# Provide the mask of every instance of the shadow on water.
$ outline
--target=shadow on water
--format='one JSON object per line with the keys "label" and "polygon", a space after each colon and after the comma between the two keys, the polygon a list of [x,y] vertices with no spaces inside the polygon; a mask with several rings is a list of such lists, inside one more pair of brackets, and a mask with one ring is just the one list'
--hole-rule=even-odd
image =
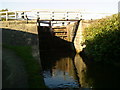
{"label": "shadow on water", "polygon": [[114,67],[108,66],[106,66],[102,64],[87,62],[86,64],[86,57],[78,54],[69,53],[59,52],[46,52],[42,53],[41,54],[41,58],[43,73],[45,84],[50,88],[81,88],[81,89],[85,88],[89,90],[92,88],[94,90],[95,88],[95,90],[99,88],[118,88],[119,86],[120,77],[119,79],[120,74],[119,69]]}
{"label": "shadow on water", "polygon": [[112,66],[99,63],[92,62],[91,63],[92,59],[88,59],[88,57],[86,57],[86,55],[80,53],[80,56],[79,54],[75,54],[75,52],[72,52],[70,43],[59,38],[54,36],[53,38],[50,34],[51,33],[43,33],[49,36],[47,37],[38,36],[41,40],[40,41],[43,45],[40,46],[41,53],[40,54],[42,64],[44,80],[46,84],[49,88],[85,88],[89,88],[87,89],[93,88],[93,90],[97,88],[114,88],[119,87],[119,83],[120,79],[119,77],[120,75],[119,68],[113,67]]}
{"label": "shadow on water", "polygon": [[56,51],[52,52],[47,51],[45,52],[41,52],[40,58],[41,56],[41,61],[43,72],[44,79],[46,86],[48,86],[50,88],[81,88],[79,89],[84,90],[85,87],[87,90],[91,90],[90,89],[91,86],[90,86],[88,81],[86,80],[87,68],[86,64],[83,61],[80,55],[78,54],[73,53],[59,52],[54,52]]}
{"label": "shadow on water", "polygon": [[81,55],[86,66],[86,71],[84,73],[84,77],[85,75],[84,81],[87,82],[87,86],[84,87],[90,87],[95,88],[92,90],[96,89],[101,88],[119,88],[119,84],[120,80],[119,75],[120,77],[120,69],[112,66],[99,63],[92,62],[88,61],[91,60],[91,59],[84,55]]}
{"label": "shadow on water", "polygon": [[49,27],[40,27],[39,32],[38,30],[39,35],[40,49],[40,55],[41,61],[43,72],[44,80],[46,85],[50,88],[79,88],[80,84],[79,86],[78,81],[77,73],[74,66],[74,62],[73,60],[75,55],[75,51],[74,47],[72,43],[59,38],[60,37],[52,36],[52,34],[50,32]]}
{"label": "shadow on water", "polygon": [[58,38],[60,37],[54,36],[52,35],[49,29],[49,27],[42,27],[42,25],[38,31],[39,35],[40,50],[41,51],[47,51],[45,50],[49,51],[47,50],[52,51],[57,51],[55,50],[59,51],[63,51],[72,52],[70,51],[75,52],[75,50],[74,46],[72,42],[69,42],[65,40]]}
{"label": "shadow on water", "polygon": [[[43,72],[44,79],[46,86],[48,86],[50,88],[83,88],[90,88],[88,87],[87,86],[87,82],[85,82],[84,70],[85,72],[86,70],[86,66],[79,54],[77,54],[75,53],[75,49],[73,43],[65,41],[65,40],[58,38],[60,37],[52,36],[51,34],[48,27],[41,27],[41,31],[39,28],[39,33],[40,51],[40,55],[41,61]],[[43,30],[45,31],[42,31]]]}

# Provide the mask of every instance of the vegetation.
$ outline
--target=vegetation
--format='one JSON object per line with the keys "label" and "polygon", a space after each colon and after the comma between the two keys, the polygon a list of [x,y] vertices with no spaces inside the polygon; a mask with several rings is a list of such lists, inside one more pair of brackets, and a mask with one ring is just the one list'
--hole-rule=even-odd
{"label": "vegetation", "polygon": [[119,58],[120,54],[120,32],[119,27],[120,27],[118,19],[118,14],[115,14],[113,15],[102,19],[96,20],[87,28],[86,29],[85,28],[86,32],[84,36],[86,41],[85,42],[86,46],[85,50],[87,54],[91,56],[94,60],[96,62],[100,62],[108,64],[113,64],[117,66],[120,66],[120,62]]}
{"label": "vegetation", "polygon": [[[0,10],[0,12],[4,12],[4,13],[0,13],[0,15],[6,15],[6,12],[4,11],[8,11],[8,9],[4,9]],[[12,12],[9,12],[8,15],[14,15],[16,13]],[[7,19],[4,17],[2,17],[1,20],[4,21]],[[10,16],[13,17],[15,16]]]}
{"label": "vegetation", "polygon": [[1,10],[0,11],[1,12],[8,11],[8,9],[3,9]]}
{"label": "vegetation", "polygon": [[15,53],[16,51],[16,53],[20,58],[21,56],[21,58],[25,64],[25,66],[28,76],[28,80],[29,88],[46,88],[46,85],[45,87],[44,82],[42,76],[40,74],[40,69],[41,71],[39,63],[33,58],[31,51],[31,47],[21,46],[12,46],[8,45],[10,46],[6,45],[3,45],[4,48],[7,48],[13,50]]}

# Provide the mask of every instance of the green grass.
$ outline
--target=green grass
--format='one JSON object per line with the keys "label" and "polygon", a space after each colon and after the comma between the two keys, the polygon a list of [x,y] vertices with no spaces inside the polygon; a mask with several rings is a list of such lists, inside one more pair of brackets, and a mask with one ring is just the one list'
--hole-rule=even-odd
{"label": "green grass", "polygon": [[17,46],[3,45],[3,47],[9,49],[13,50],[16,54],[18,56],[22,59],[25,64],[25,66],[28,76],[28,80],[29,88],[46,88],[45,84],[44,83],[43,78],[40,73],[41,72],[41,68],[39,63],[33,58],[32,53],[32,48],[27,46]]}

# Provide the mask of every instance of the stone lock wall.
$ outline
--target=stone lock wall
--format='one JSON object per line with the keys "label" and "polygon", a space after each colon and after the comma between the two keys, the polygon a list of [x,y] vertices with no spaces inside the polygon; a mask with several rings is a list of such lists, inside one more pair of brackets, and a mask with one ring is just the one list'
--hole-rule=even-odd
{"label": "stone lock wall", "polygon": [[[84,33],[84,26],[83,28],[84,24],[82,21],[82,20],[78,23],[76,22],[71,24],[67,26],[68,37],[68,41],[73,43],[75,49],[77,53],[81,52],[83,48],[82,44],[84,41],[83,35]],[[78,24],[78,28],[77,26]]]}
{"label": "stone lock wall", "polygon": [[37,34],[38,34],[37,29],[37,25],[36,21],[27,21],[29,22],[25,21],[0,21],[0,28],[7,28],[16,30],[26,32]]}
{"label": "stone lock wall", "polygon": [[39,62],[40,62],[39,47],[39,40],[38,36],[37,25],[35,21],[29,21],[28,23],[25,21],[0,21],[0,28],[1,28],[0,30],[2,30],[2,44],[15,46],[30,46],[32,49],[32,54],[35,59]]}
{"label": "stone lock wall", "polygon": [[[73,23],[66,26],[67,32],[67,36],[68,40],[66,41],[71,42],[71,48],[75,49],[78,54],[84,47],[81,45],[84,41],[83,35],[84,33],[84,29],[86,26],[86,24],[81,21],[83,20],[81,20],[78,26],[78,27],[75,26],[77,26],[77,23]],[[37,22],[32,20],[30,21],[26,22],[28,21],[0,21],[0,28],[12,29],[13,30],[20,31],[33,34],[38,35],[38,31]],[[23,36],[22,37],[24,37],[25,41],[27,38],[27,40],[29,44],[32,40],[36,40],[31,38],[31,36],[29,37],[30,36],[26,34]],[[37,40],[39,40],[39,38],[38,38],[35,39]],[[20,37],[22,36],[18,35]],[[77,28],[77,29],[76,31],[76,27]]]}

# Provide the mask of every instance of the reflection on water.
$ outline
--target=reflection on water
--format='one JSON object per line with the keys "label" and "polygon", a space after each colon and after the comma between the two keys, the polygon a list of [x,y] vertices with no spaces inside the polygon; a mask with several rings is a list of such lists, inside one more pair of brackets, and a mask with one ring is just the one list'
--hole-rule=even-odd
{"label": "reflection on water", "polygon": [[54,54],[54,56],[53,58],[53,54],[44,54],[41,56],[43,69],[43,73],[45,84],[50,88],[79,88],[79,85],[76,72],[75,69],[73,60],[72,56],[74,55],[68,56],[69,55],[65,55],[65,53],[63,53],[64,55],[65,56],[61,57],[60,53],[58,54]]}
{"label": "reflection on water", "polygon": [[85,74],[87,69],[86,65],[83,61],[79,54],[76,54],[74,58],[75,68],[76,66],[77,71],[77,75],[78,75],[81,87],[87,88],[91,88],[90,87],[87,82],[86,80],[85,82]]}
{"label": "reflection on water", "polygon": [[[44,80],[47,87],[48,86],[49,88],[92,88],[112,88],[119,87],[119,82],[120,80],[119,75],[120,77],[120,72],[119,68],[116,68],[112,66],[108,66],[103,64],[94,63],[86,62],[82,62],[85,61],[85,58],[82,57],[78,54],[71,54],[60,52],[62,53],[50,52],[52,53],[47,53],[43,52],[45,53],[41,53],[41,60],[43,71]],[[92,89],[88,89],[90,90]]]}

